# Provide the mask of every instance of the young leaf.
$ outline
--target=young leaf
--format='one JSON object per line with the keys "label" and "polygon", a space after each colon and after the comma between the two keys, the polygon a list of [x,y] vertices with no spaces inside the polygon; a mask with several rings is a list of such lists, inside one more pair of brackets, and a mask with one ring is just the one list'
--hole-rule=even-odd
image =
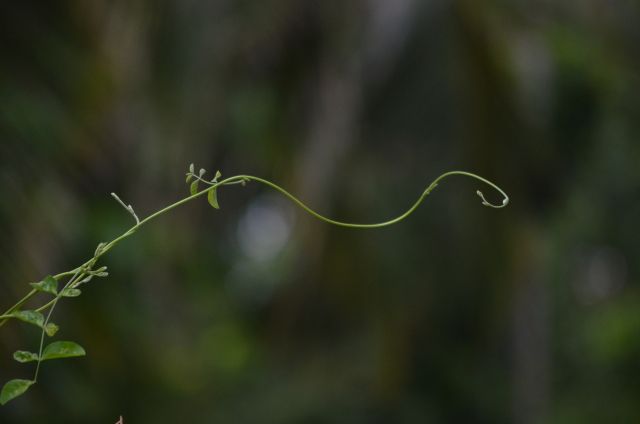
{"label": "young leaf", "polygon": [[193,163],[191,163],[189,167],[190,174],[191,172],[192,174],[195,172],[195,168]]}
{"label": "young leaf", "polygon": [[192,196],[198,192],[198,188],[199,180],[196,180],[192,182],[190,186],[190,192]]}
{"label": "young leaf", "polygon": [[25,393],[28,389],[34,382],[29,380],[19,379],[11,380],[4,385],[0,394],[0,404],[4,405],[11,400]]}
{"label": "young leaf", "polygon": [[44,316],[40,313],[36,311],[28,310],[22,311],[16,311],[12,313],[14,317],[25,322],[35,325],[42,328],[44,321]]}
{"label": "young leaf", "polygon": [[58,281],[51,276],[47,276],[41,282],[30,283],[30,285],[39,291],[49,293],[53,295],[57,295]]}
{"label": "young leaf", "polygon": [[185,182],[188,183],[190,182],[193,176],[191,173],[187,173],[186,176]]}
{"label": "young leaf", "polygon": [[217,199],[216,189],[212,189],[210,190],[209,190],[207,198],[209,203],[213,208],[218,209],[220,208]]}
{"label": "young leaf", "polygon": [[48,323],[45,327],[44,329],[46,334],[50,337],[54,336],[57,332],[59,329],[59,327],[54,323]]}
{"label": "young leaf", "polygon": [[45,360],[74,357],[85,356],[86,354],[85,350],[79,345],[74,342],[68,341],[58,341],[52,343],[45,347],[42,356],[42,360]]}
{"label": "young leaf", "polygon": [[14,360],[15,360],[21,363],[24,363],[38,360],[38,355],[35,353],[30,352],[26,351],[16,351],[13,355]]}
{"label": "young leaf", "polygon": [[81,292],[81,290],[76,288],[65,288],[62,292],[62,297],[76,297],[80,296]]}
{"label": "young leaf", "polygon": [[223,177],[222,176],[221,172],[218,170],[215,175],[214,180],[215,181],[217,182],[219,178]]}
{"label": "young leaf", "polygon": [[101,242],[97,245],[96,249],[94,253],[94,257],[96,257],[101,254],[104,248],[107,244],[103,242]]}
{"label": "young leaf", "polygon": [[83,284],[88,282],[92,280],[94,276],[94,274],[91,274],[89,275],[77,283],[78,284]]}

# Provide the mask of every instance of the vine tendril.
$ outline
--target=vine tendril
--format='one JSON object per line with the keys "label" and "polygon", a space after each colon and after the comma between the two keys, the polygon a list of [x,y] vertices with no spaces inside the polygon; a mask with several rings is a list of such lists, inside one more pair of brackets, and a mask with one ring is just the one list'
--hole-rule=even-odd
{"label": "vine tendril", "polygon": [[[424,200],[445,178],[455,175],[466,176],[477,180],[493,188],[503,196],[502,204],[489,203],[480,190],[476,191],[484,206],[495,208],[504,208],[509,202],[509,197],[503,190],[490,181],[475,174],[463,171],[449,171],[439,176],[427,187],[416,201],[402,214],[386,221],[368,224],[344,222],[329,218],[313,210],[301,200],[280,186],[268,180],[250,175],[238,175],[217,181],[222,177],[219,170],[211,181],[202,178],[206,171],[202,169],[196,175],[193,163],[186,174],[186,182],[193,180],[190,187],[191,195],[165,207],[140,220],[130,205],[126,204],[114,193],[110,194],[135,220],[135,224],[119,236],[107,243],[100,243],[91,258],[81,265],[71,270],[47,277],[39,282],[30,284],[35,287],[16,303],[0,315],[0,327],[11,319],[18,319],[41,328],[41,334],[38,353],[20,351],[14,352],[14,358],[19,362],[37,361],[35,372],[31,380],[14,379],[5,384],[0,393],[0,404],[3,404],[22,394],[37,381],[42,360],[81,356],[85,354],[84,349],[73,342],[55,342],[44,348],[45,335],[52,337],[59,327],[49,321],[57,304],[63,298],[78,297],[81,293],[77,287],[88,282],[94,277],[107,277],[106,267],[92,270],[99,259],[121,241],[135,233],[141,226],[175,208],[199,197],[206,195],[211,206],[218,209],[216,190],[220,187],[239,184],[244,185],[250,181],[258,182],[279,192],[308,214],[324,222],[337,226],[362,229],[386,227],[400,222],[412,214]],[[46,293],[54,296],[41,306],[30,310],[22,310],[23,305],[38,293]],[[58,280],[71,276],[59,291]],[[202,190],[198,191],[200,181],[208,186]],[[50,309],[45,317],[40,312]]]}
{"label": "vine tendril", "polygon": [[478,180],[490,186],[500,193],[503,197],[502,204],[498,205],[490,203],[486,200],[482,192],[479,190],[475,191],[481,199],[484,206],[498,209],[506,206],[509,202],[509,198],[507,194],[495,184],[488,180],[475,174],[463,171],[450,171],[441,175],[429,185],[417,200],[407,211],[395,218],[383,222],[367,224],[357,223],[353,223],[338,221],[324,216],[309,207],[298,198],[280,186],[269,181],[258,177],[247,175],[239,175],[220,182],[221,185],[227,184],[235,180],[240,179],[255,181],[266,185],[279,192],[291,200],[295,204],[306,212],[318,219],[324,222],[334,225],[351,228],[379,228],[392,225],[400,222],[412,214],[432,191],[437,187],[439,182],[450,176],[459,175],[470,177]]}

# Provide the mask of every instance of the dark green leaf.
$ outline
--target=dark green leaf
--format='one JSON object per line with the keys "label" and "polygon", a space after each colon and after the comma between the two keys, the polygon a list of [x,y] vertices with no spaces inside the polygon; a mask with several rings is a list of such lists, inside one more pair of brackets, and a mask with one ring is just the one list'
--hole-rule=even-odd
{"label": "dark green leaf", "polygon": [[14,317],[25,322],[35,325],[42,328],[44,322],[44,318],[42,314],[36,311],[28,310],[18,311],[11,313]]}
{"label": "dark green leaf", "polygon": [[220,207],[218,203],[217,198],[216,189],[213,189],[209,190],[207,198],[210,205],[216,209],[219,209]]}
{"label": "dark green leaf", "polygon": [[35,353],[30,352],[26,351],[16,351],[13,355],[14,360],[18,361],[19,362],[24,363],[38,360],[38,355]]}
{"label": "dark green leaf", "polygon": [[45,327],[44,329],[46,334],[50,337],[54,336],[57,332],[59,329],[59,327],[54,323],[48,323]]}
{"label": "dark green leaf", "polygon": [[59,341],[49,344],[44,350],[42,356],[42,360],[46,360],[64,358],[77,357],[86,355],[85,350],[79,345],[74,342],[68,341]]}
{"label": "dark green leaf", "polygon": [[65,297],[76,297],[80,296],[81,292],[81,290],[80,289],[72,288],[67,288],[62,291],[62,296]]}
{"label": "dark green leaf", "polygon": [[190,192],[192,196],[198,192],[198,188],[199,180],[196,180],[192,182],[190,186]]}
{"label": "dark green leaf", "polygon": [[58,281],[51,276],[47,276],[42,281],[34,283],[30,283],[30,285],[39,291],[49,293],[57,296]]}
{"label": "dark green leaf", "polygon": [[29,380],[15,379],[11,380],[5,384],[0,393],[0,404],[4,405],[11,400],[25,393],[28,389],[34,382]]}

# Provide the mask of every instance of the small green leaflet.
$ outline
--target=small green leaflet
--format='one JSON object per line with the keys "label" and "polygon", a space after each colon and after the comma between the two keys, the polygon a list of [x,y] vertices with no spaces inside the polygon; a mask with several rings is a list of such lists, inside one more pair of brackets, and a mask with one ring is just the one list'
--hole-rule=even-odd
{"label": "small green leaflet", "polygon": [[15,379],[9,381],[4,385],[0,394],[0,404],[4,405],[11,400],[25,393],[28,389],[34,382],[29,380],[19,379]]}
{"label": "small green leaflet", "polygon": [[23,321],[41,328],[43,328],[46,334],[51,337],[58,331],[59,327],[55,323],[50,323],[44,324],[44,316],[40,312],[29,310],[22,311],[17,311],[12,313],[11,315],[16,318]]}
{"label": "small green leaflet", "polygon": [[208,196],[207,194],[208,201],[211,206],[216,209],[220,209],[217,199],[216,188],[208,190]]}
{"label": "small green leaflet", "polygon": [[42,327],[44,323],[44,316],[40,313],[36,311],[28,310],[22,311],[14,311],[11,315],[18,319],[23,321],[37,326]]}
{"label": "small green leaflet", "polygon": [[50,337],[54,336],[57,332],[59,329],[58,325],[57,325],[53,323],[48,323],[44,328],[45,333]]}
{"label": "small green leaflet", "polygon": [[72,288],[65,288],[62,292],[62,297],[76,297],[80,296],[81,292],[81,290],[80,289]]}
{"label": "small green leaflet", "polygon": [[83,284],[88,282],[92,280],[94,276],[93,274],[90,274],[78,283],[79,284]]}
{"label": "small green leaflet", "polygon": [[15,360],[21,363],[24,363],[38,360],[38,356],[37,354],[32,352],[24,351],[19,350],[19,351],[14,352],[13,356],[14,360]]}
{"label": "small green leaflet", "polygon": [[190,185],[190,191],[191,195],[195,195],[198,191],[198,188],[199,180],[194,180]]}
{"label": "small green leaflet", "polygon": [[42,354],[42,360],[48,360],[55,359],[76,357],[85,356],[86,354],[85,350],[81,346],[74,342],[68,341],[57,341],[46,346]]}
{"label": "small green leaflet", "polygon": [[57,296],[58,281],[51,276],[46,276],[43,280],[39,282],[31,283],[29,284],[33,287],[38,291],[49,293]]}

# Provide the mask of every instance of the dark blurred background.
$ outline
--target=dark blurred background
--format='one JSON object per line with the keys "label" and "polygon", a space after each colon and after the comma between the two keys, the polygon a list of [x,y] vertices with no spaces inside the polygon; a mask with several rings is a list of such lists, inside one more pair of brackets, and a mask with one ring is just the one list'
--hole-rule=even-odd
{"label": "dark blurred background", "polygon": [[[357,1],[241,0],[2,2],[0,9],[0,306],[4,311],[28,290],[27,282],[77,266],[90,256],[98,242],[113,239],[134,221],[108,194],[114,190],[144,216],[188,194],[183,178],[189,163],[228,175],[248,173],[277,181],[324,214],[343,220],[373,223],[402,213],[437,175],[450,169],[472,170],[496,182],[512,196],[512,204],[501,211],[483,207],[473,192],[480,187],[494,203],[501,197],[471,180],[456,176],[444,182],[411,218],[393,227],[367,231],[338,228],[310,219],[273,191],[253,183],[219,190],[220,212],[198,200],[164,216],[121,244],[102,260],[112,275],[86,286],[82,298],[63,301],[53,318],[61,327],[58,338],[78,341],[89,352],[87,358],[46,363],[39,382],[25,396],[0,409],[0,423],[114,423],[122,413],[125,423],[640,423],[640,271],[638,261],[640,220],[640,4],[634,1],[362,0]],[[30,377],[34,367],[10,360],[14,349],[33,349],[39,336],[31,327],[13,321],[0,330],[0,380]]]}

